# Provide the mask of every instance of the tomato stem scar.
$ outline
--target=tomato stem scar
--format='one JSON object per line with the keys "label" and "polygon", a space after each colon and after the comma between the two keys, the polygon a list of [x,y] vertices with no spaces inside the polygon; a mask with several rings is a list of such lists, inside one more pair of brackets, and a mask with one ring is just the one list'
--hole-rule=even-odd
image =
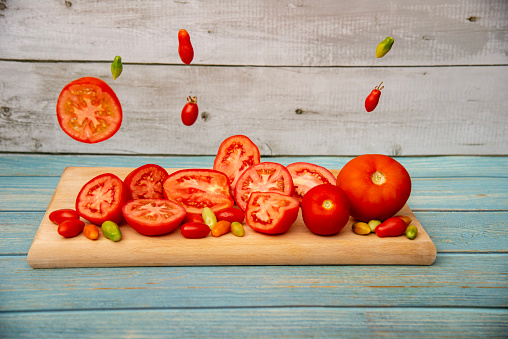
{"label": "tomato stem scar", "polygon": [[332,208],[333,205],[331,201],[330,200],[326,200],[322,202],[324,203],[322,204],[324,208],[328,210],[328,209]]}
{"label": "tomato stem scar", "polygon": [[382,185],[386,182],[386,178],[384,174],[378,171],[377,171],[373,173],[371,177],[372,182],[377,185]]}

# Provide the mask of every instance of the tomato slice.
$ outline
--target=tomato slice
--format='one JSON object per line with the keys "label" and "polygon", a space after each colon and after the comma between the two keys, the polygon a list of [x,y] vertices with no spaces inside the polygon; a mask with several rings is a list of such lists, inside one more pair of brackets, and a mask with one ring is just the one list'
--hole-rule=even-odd
{"label": "tomato slice", "polygon": [[119,130],[122,120],[122,107],[116,95],[109,85],[102,80],[91,77],[85,77],[73,81],[66,85],[62,90],[58,99],[56,109],[58,121],[63,131],[75,140],[86,143],[95,143],[103,141],[110,138]]}
{"label": "tomato slice", "polygon": [[201,214],[204,207],[208,207],[214,212],[234,205],[234,201],[231,197],[228,177],[223,173],[215,170],[207,169],[185,169],[170,174],[163,182],[164,195],[167,199],[176,201],[181,204],[190,213]]}
{"label": "tomato slice", "polygon": [[294,189],[294,196],[301,202],[304,195],[313,187],[323,184],[331,184],[336,185],[336,178],[330,171],[323,167],[315,164],[304,162],[297,162],[286,166],[292,177],[295,188]]}
{"label": "tomato slice", "polygon": [[129,201],[122,209],[124,217],[128,224],[135,230],[141,234],[149,236],[155,236],[169,233],[177,228],[181,223],[185,216],[186,212],[182,206],[176,202],[164,199],[139,199]]}
{"label": "tomato slice", "polygon": [[132,199],[163,199],[163,181],[169,176],[166,170],[160,166],[155,164],[146,164],[135,169],[126,176],[124,182],[128,189]]}
{"label": "tomato slice", "polygon": [[287,232],[292,225],[297,220],[299,209],[299,202],[296,198],[282,194],[273,192],[253,192],[250,196],[245,212],[247,225],[257,232],[268,234],[279,234]]}
{"label": "tomato slice", "polygon": [[112,221],[118,224],[123,222],[122,207],[129,198],[128,192],[122,180],[112,173],[105,173],[95,177],[86,183],[81,189],[77,196],[75,205],[77,213],[83,218],[97,225],[101,225],[105,221]]}
{"label": "tomato slice", "polygon": [[249,197],[252,192],[277,192],[286,195],[292,195],[294,190],[293,182],[290,173],[283,165],[272,162],[263,162],[252,166],[245,170],[239,178],[235,187],[234,197],[237,205],[243,210],[245,210]]}
{"label": "tomato slice", "polygon": [[258,147],[247,137],[243,135],[236,135],[228,138],[223,141],[220,146],[213,165],[213,169],[225,173],[229,178],[231,185],[231,192],[233,192],[237,181],[240,175],[249,167],[260,162],[260,153]]}

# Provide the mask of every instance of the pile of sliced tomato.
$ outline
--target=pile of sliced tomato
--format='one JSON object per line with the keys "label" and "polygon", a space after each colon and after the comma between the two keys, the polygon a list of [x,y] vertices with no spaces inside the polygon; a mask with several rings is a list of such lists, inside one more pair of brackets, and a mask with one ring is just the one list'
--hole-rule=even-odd
{"label": "pile of sliced tomato", "polygon": [[338,179],[327,169],[312,163],[298,162],[285,166],[275,162],[261,161],[258,147],[246,136],[236,135],[226,139],[221,143],[212,169],[185,169],[170,173],[157,164],[146,164],[131,171],[123,181],[112,173],[101,174],[84,184],[76,199],[76,210],[80,217],[98,225],[106,221],[121,223],[125,221],[134,229],[143,235],[154,236],[170,233],[183,224],[182,235],[189,238],[200,238],[210,233],[203,225],[212,228],[201,216],[204,210],[214,213],[219,221],[246,223],[254,231],[267,234],[281,234],[288,231],[297,218],[301,207],[303,212],[303,221],[311,232],[321,235],[337,234],[349,221],[350,214],[361,221],[364,213],[370,218],[386,219],[400,210],[408,199],[411,186],[409,176],[403,167],[392,158],[380,155],[364,155],[351,160],[339,174]]}

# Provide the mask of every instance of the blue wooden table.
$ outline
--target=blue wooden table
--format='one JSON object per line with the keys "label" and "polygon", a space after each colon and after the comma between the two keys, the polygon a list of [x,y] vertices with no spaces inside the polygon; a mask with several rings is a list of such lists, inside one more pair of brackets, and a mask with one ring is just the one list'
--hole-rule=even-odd
{"label": "blue wooden table", "polygon": [[[508,332],[508,157],[405,157],[397,159],[408,169],[413,181],[413,191],[408,203],[436,246],[438,252],[436,262],[430,266],[242,266],[95,268],[73,269],[32,269],[27,262],[27,253],[64,168],[68,166],[105,166],[136,167],[146,163],[155,163],[167,168],[212,167],[214,157],[69,156],[2,154],[0,162],[0,337],[72,338],[85,337],[222,337],[431,337],[506,337]],[[268,158],[286,165],[297,160],[311,162],[330,168],[340,168],[351,158],[343,157],[317,157],[285,158]]]}

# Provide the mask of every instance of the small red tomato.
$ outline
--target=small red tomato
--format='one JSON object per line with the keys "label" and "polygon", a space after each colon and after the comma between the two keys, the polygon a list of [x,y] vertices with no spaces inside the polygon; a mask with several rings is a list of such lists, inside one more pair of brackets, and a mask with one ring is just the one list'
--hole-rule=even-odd
{"label": "small red tomato", "polygon": [[194,239],[206,237],[211,231],[210,227],[207,225],[201,222],[188,222],[190,223],[186,223],[181,226],[181,234],[186,238]]}
{"label": "small red tomato", "polygon": [[50,213],[49,218],[51,222],[58,225],[67,220],[78,219],[79,219],[79,215],[78,214],[75,210],[71,209],[60,209],[54,211]]}
{"label": "small red tomato", "polygon": [[226,208],[219,211],[215,213],[217,220],[219,221],[223,220],[228,221],[231,223],[233,222],[237,222],[242,223],[244,220],[245,216],[244,211],[238,208],[234,207],[229,207],[231,208]]}
{"label": "small red tomato", "polygon": [[375,229],[375,233],[380,237],[394,237],[399,236],[404,234],[406,230],[406,222],[402,219],[398,217],[391,217],[379,225]]}
{"label": "small red tomato", "polygon": [[184,125],[189,126],[193,125],[196,121],[199,113],[197,102],[197,97],[193,97],[191,98],[190,96],[187,98],[188,102],[184,107],[181,114],[181,119]]}
{"label": "small red tomato", "polygon": [[188,65],[192,62],[194,55],[193,47],[192,46],[188,32],[184,29],[181,29],[178,33],[178,37],[179,43],[178,52],[180,57],[182,61],[183,62]]}
{"label": "small red tomato", "polygon": [[341,188],[331,184],[321,184],[310,189],[303,197],[301,206],[302,208],[302,217],[305,224],[310,231],[319,235],[330,235],[335,234],[342,230],[349,220],[350,204],[347,196]]}
{"label": "small red tomato", "polygon": [[74,237],[80,234],[83,230],[85,226],[84,222],[78,219],[72,219],[62,222],[58,227],[58,234],[66,238]]}
{"label": "small red tomato", "polygon": [[381,82],[380,85],[376,86],[365,100],[365,107],[368,113],[374,110],[378,104],[381,93],[381,91],[384,87],[385,86],[381,86],[383,82]]}
{"label": "small red tomato", "polygon": [[204,223],[204,221],[201,215],[200,214],[192,213],[186,213],[186,214],[182,222],[182,225],[188,223],[193,222],[197,222]]}

